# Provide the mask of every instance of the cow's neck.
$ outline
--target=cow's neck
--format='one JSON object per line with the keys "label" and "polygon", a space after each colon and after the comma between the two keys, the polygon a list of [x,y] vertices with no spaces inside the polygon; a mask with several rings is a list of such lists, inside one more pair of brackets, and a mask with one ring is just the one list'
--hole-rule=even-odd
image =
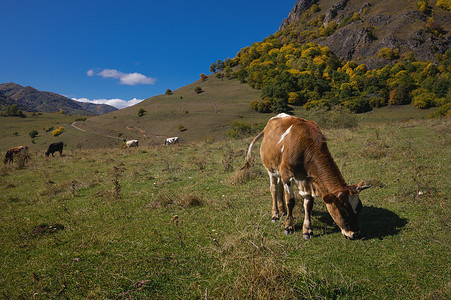
{"label": "cow's neck", "polygon": [[307,167],[310,172],[309,177],[313,177],[315,182],[319,188],[320,196],[330,193],[337,194],[345,189],[347,185],[338,167],[334,161],[328,150],[326,151],[322,151],[322,155],[315,155],[311,161],[310,166]]}

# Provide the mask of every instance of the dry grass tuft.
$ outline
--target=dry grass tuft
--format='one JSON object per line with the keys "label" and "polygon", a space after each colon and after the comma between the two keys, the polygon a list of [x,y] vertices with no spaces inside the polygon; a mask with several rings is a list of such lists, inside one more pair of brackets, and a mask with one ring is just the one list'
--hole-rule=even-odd
{"label": "dry grass tuft", "polygon": [[263,175],[260,169],[254,167],[250,167],[248,168],[244,168],[233,173],[232,173],[228,179],[228,182],[233,185],[245,184],[247,182],[251,180],[259,177]]}
{"label": "dry grass tuft", "polygon": [[387,157],[388,153],[388,148],[390,147],[383,142],[381,141],[370,141],[366,143],[361,152],[361,156],[365,158],[376,159]]}
{"label": "dry grass tuft", "polygon": [[176,203],[179,205],[186,208],[187,207],[191,207],[202,206],[203,204],[203,200],[198,195],[194,194],[189,194],[185,196],[178,199],[180,200]]}

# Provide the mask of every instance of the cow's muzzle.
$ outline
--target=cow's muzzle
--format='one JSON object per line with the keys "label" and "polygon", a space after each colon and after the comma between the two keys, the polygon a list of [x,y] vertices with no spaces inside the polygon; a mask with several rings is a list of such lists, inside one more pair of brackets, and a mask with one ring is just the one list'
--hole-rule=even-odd
{"label": "cow's muzzle", "polygon": [[355,232],[342,230],[342,234],[348,239],[353,240],[362,239],[363,237],[361,233],[359,232]]}

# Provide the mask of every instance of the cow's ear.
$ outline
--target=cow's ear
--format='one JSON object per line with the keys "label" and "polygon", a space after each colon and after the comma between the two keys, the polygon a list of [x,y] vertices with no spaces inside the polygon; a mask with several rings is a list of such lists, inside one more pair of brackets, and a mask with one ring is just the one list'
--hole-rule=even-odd
{"label": "cow's ear", "polygon": [[371,185],[364,185],[364,181],[362,179],[362,181],[358,183],[356,188],[358,192],[360,192],[371,187]]}
{"label": "cow's ear", "polygon": [[334,195],[330,193],[327,194],[322,197],[323,201],[327,204],[330,204],[337,200],[338,198]]}

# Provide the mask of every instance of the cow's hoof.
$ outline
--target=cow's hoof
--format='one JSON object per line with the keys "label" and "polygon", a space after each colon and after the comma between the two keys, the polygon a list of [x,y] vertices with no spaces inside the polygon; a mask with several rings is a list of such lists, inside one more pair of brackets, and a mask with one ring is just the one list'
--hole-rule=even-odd
{"label": "cow's hoof", "polygon": [[290,234],[294,234],[294,228],[290,227],[286,227],[288,228],[285,228],[284,232],[286,235]]}
{"label": "cow's hoof", "polygon": [[313,237],[313,233],[311,232],[309,233],[303,233],[303,238],[306,240],[308,240],[312,238]]}
{"label": "cow's hoof", "polygon": [[286,216],[287,214],[288,213],[284,212],[283,211],[282,216]]}
{"label": "cow's hoof", "polygon": [[272,217],[272,222],[274,223],[278,221],[279,221],[279,217]]}

